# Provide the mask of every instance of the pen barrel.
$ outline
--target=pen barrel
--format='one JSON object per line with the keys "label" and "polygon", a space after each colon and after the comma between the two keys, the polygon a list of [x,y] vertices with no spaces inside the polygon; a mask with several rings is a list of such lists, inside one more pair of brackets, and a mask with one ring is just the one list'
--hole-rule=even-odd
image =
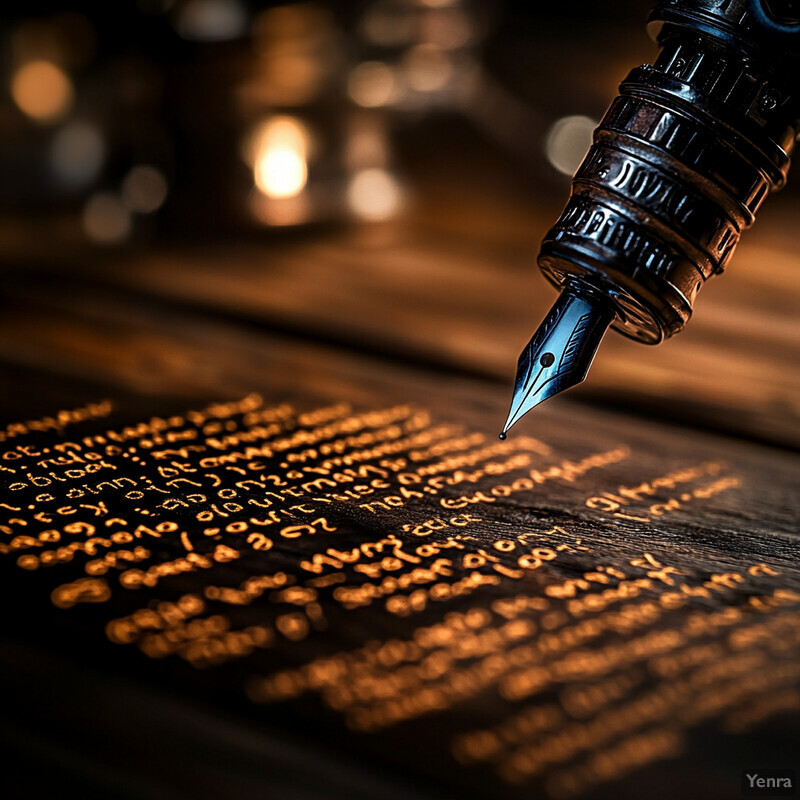
{"label": "pen barrel", "polygon": [[706,280],[725,269],[743,230],[751,224],[765,196],[784,185],[799,127],[800,37],[791,21],[764,15],[775,13],[757,5],[765,0],[663,0],[651,14],[650,29],[662,49],[654,63],[635,68],[621,84],[619,93],[594,133],[593,144],[574,177],[567,206],[542,242],[538,264],[547,278],[557,286],[579,283],[596,288],[612,301],[617,317],[613,326],[623,334],[652,345],[682,330],[691,315],[694,301]]}

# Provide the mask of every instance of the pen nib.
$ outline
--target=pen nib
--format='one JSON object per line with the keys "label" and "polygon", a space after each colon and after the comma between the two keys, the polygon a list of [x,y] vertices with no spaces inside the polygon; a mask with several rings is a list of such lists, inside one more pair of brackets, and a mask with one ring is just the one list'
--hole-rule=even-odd
{"label": "pen nib", "polygon": [[500,438],[505,439],[509,429],[530,410],[548,398],[583,381],[587,374],[605,332],[615,317],[614,312],[600,303],[581,298],[567,287],[562,293],[547,316],[520,355],[510,411]]}

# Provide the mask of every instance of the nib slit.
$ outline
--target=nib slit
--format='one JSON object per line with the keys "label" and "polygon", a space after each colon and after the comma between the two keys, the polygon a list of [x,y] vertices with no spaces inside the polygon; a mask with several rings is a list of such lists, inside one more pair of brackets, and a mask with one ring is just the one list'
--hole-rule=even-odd
{"label": "nib slit", "polygon": [[[505,439],[509,429],[530,410],[548,398],[583,381],[587,374],[603,336],[616,315],[610,308],[579,296],[574,288],[567,288],[562,293],[545,319],[520,356],[513,397],[507,420],[500,438]],[[533,365],[539,366],[534,375]]]}

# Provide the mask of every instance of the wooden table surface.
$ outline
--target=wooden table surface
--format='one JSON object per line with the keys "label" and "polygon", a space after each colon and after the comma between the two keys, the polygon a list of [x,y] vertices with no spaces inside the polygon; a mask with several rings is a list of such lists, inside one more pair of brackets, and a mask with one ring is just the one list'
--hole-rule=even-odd
{"label": "wooden table surface", "polygon": [[795,260],[776,238],[756,241],[699,304],[697,318],[679,339],[654,351],[608,338],[587,385],[533,413],[505,443],[497,442],[518,351],[552,296],[533,273],[524,215],[498,212],[494,222],[457,238],[442,218],[423,225],[326,232],[271,242],[149,252],[123,258],[33,258],[8,265],[1,288],[0,363],[7,389],[2,398],[2,602],[8,612],[1,659],[5,687],[0,736],[13,765],[4,773],[6,797],[54,790],[65,779],[91,797],[548,797],[735,797],[746,768],[797,768],[800,642],[800,569],[798,563],[797,353]]}
{"label": "wooden table surface", "polygon": [[[558,211],[558,193],[548,189],[549,204],[533,206],[529,195],[509,195],[507,187],[487,187],[486,169],[465,174],[453,166],[454,175],[436,173],[435,190],[422,186],[419,206],[404,219],[387,224],[277,236],[269,240],[247,237],[224,242],[165,246],[109,260],[108,254],[62,255],[27,241],[23,258],[10,261],[7,282],[14,283],[19,275],[66,275],[78,285],[108,286],[123,290],[145,303],[171,303],[202,312],[391,359],[484,378],[511,389],[518,354],[556,297],[535,266],[537,244]],[[800,297],[797,257],[800,203],[795,194],[771,199],[752,231],[747,231],[726,274],[710,281],[697,300],[695,313],[683,333],[653,349],[608,333],[586,382],[570,394],[587,402],[684,423],[789,448],[800,446],[800,327],[796,322]]]}

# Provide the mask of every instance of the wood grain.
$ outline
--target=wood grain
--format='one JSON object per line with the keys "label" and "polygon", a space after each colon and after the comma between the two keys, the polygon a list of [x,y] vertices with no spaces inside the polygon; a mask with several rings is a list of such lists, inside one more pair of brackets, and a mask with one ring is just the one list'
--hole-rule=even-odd
{"label": "wood grain", "polygon": [[[377,513],[355,502],[338,502],[324,510],[337,532],[286,541],[266,552],[246,549],[232,534],[223,541],[242,550],[240,560],[127,592],[109,576],[110,600],[58,610],[48,599],[56,585],[80,577],[83,560],[30,572],[0,554],[2,605],[15,610],[5,631],[3,672],[18,689],[0,706],[0,732],[19,756],[9,780],[55,787],[65,771],[90,793],[174,797],[253,796],[295,791],[298,772],[309,771],[298,797],[362,796],[503,797],[671,797],[677,785],[688,796],[728,799],[748,766],[796,766],[786,744],[797,740],[800,577],[797,565],[798,459],[785,451],[565,402],[547,406],[521,430],[548,448],[539,452],[516,435],[503,444],[538,470],[537,484],[510,486],[526,469],[468,479],[451,469],[436,473],[455,482]],[[346,401],[356,412],[405,404],[431,412],[432,424],[458,426],[476,448],[492,444],[507,401],[503,388],[483,380],[454,376],[283,335],[169,305],[133,300],[129,294],[53,281],[17,283],[0,323],[0,366],[15,390],[2,407],[4,423],[54,411],[47,390],[75,405],[109,397],[117,404],[113,417],[75,429],[83,435],[185,411],[189,406],[261,392],[267,405],[292,402],[301,410]],[[102,631],[110,619],[214,585],[234,586],[277,570],[309,580],[299,563],[331,545],[344,552],[393,533],[410,553],[421,543],[446,543],[444,533],[419,537],[411,532],[431,517],[464,512],[462,500],[480,490],[488,500],[467,508],[479,518],[468,530],[473,561],[454,560],[450,583],[477,573],[498,580],[403,616],[379,601],[347,610],[330,588],[317,597],[328,624],[299,641],[278,637],[274,647],[201,670],[175,656],[152,660],[134,645],[110,644]],[[462,698],[395,723],[362,715],[382,712],[382,701],[337,707],[313,690],[274,704],[265,693],[271,676],[340,657],[357,664],[362,648],[410,641],[470,611],[490,616],[481,639],[458,636],[477,651],[454,659],[445,679],[429,674],[429,690],[461,686]],[[231,614],[235,627],[275,623],[282,607],[266,594],[242,607],[209,602],[208,612]],[[496,542],[516,543],[521,535],[529,548],[566,548],[528,574]],[[469,687],[513,647],[498,644],[501,630],[532,650],[495,679]],[[473,748],[497,730],[519,731],[509,753],[485,760]],[[186,554],[180,539],[163,538],[152,564]],[[557,716],[553,732],[530,733],[531,713]],[[202,525],[187,513],[180,523],[203,553]],[[411,659],[405,671],[377,671],[387,689],[419,665]],[[129,502],[109,496],[110,513],[133,519]],[[347,567],[345,586],[381,583]],[[572,475],[588,456],[620,454]],[[534,668],[543,662],[551,677],[539,686]],[[616,588],[624,573],[625,598],[602,594]],[[541,767],[530,754],[552,752]],[[265,468],[281,472],[278,456]],[[418,462],[431,467],[441,455]]]}
{"label": "wood grain", "polygon": [[[511,387],[517,356],[554,299],[554,293],[535,269],[534,237],[523,237],[519,210],[503,227],[482,230],[479,220],[459,237],[404,225],[374,231],[360,230],[268,245],[228,245],[161,252],[87,269],[93,279],[256,322],[260,324],[398,358],[416,360],[490,378]],[[745,238],[727,275],[712,281],[699,299],[694,317],[683,333],[655,349],[630,342],[611,332],[606,338],[586,383],[574,391],[576,397],[636,412],[659,416],[789,447],[800,446],[800,326],[795,322],[800,301],[795,238],[787,231],[798,213],[790,205]],[[542,212],[531,212],[530,227],[535,233],[548,225]]]}

